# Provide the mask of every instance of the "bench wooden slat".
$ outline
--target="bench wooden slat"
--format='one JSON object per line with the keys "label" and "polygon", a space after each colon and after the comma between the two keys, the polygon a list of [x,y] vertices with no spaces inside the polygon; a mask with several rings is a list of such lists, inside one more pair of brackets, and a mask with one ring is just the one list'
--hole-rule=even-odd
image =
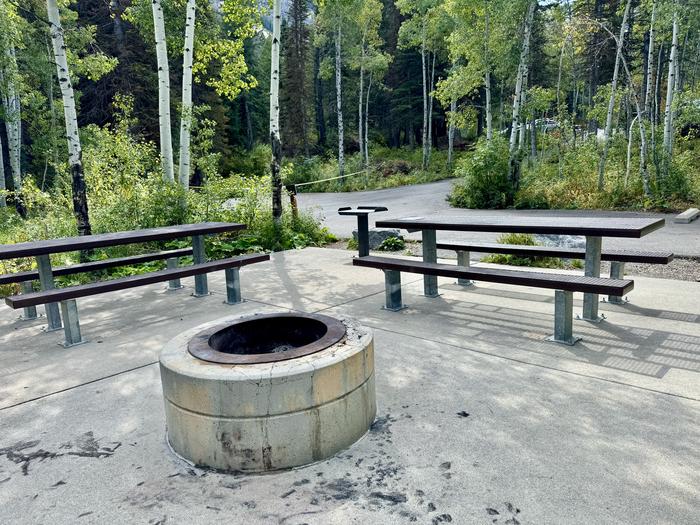
{"label": "bench wooden slat", "polygon": [[[100,270],[116,267],[137,264],[176,257],[180,257],[192,255],[192,248],[185,248],[183,249],[171,250],[125,257],[108,259],[72,265],[70,266],[53,268],[52,272],[54,276],[61,276]],[[39,273],[35,270],[31,270],[12,274],[0,275],[0,285],[35,280],[39,280]]]}
{"label": "bench wooden slat", "polygon": [[5,298],[6,304],[15,309],[49,303],[54,303],[66,300],[89,296],[107,292],[115,291],[167,281],[230,268],[239,267],[269,260],[269,254],[250,254],[227,259],[212,261],[196,265],[164,270],[121,278],[65,288],[54,289],[17,296],[12,296]]}
{"label": "bench wooden slat", "polygon": [[394,271],[449,277],[471,279],[504,284],[509,284],[568,291],[621,296],[626,294],[634,288],[634,281],[625,279],[612,279],[560,274],[472,267],[467,267],[394,258],[369,256],[353,259],[353,265]]}
{"label": "bench wooden slat", "polygon": [[[558,257],[570,259],[585,259],[585,249],[542,246],[516,245],[493,243],[474,243],[468,244],[438,243],[436,248],[445,250],[464,251],[471,251],[481,253],[494,253],[526,256],[527,257]],[[636,250],[604,250],[601,255],[601,259],[605,261],[645,263],[652,264],[669,264],[674,258],[674,254],[669,252],[655,252]]]}

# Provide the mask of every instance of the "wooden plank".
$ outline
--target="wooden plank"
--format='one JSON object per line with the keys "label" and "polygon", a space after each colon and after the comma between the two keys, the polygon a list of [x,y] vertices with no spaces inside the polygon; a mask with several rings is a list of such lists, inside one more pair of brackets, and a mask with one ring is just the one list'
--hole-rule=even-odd
{"label": "wooden plank", "polygon": [[[192,248],[187,248],[183,249],[179,249],[119,258],[114,258],[62,267],[53,268],[53,276],[70,275],[101,270],[111,268],[161,260],[173,257],[181,257],[192,255]],[[39,280],[39,273],[35,270],[13,273],[11,274],[0,275],[0,285],[35,280]]]}
{"label": "wooden plank", "polygon": [[585,217],[511,216],[507,217],[491,216],[464,216],[439,218],[410,217],[376,221],[376,228],[399,228],[411,231],[430,230],[490,232],[530,233],[611,237],[639,238],[664,227],[666,221],[662,218]]}
{"label": "wooden plank", "polygon": [[428,275],[435,275],[447,277],[471,279],[490,282],[568,291],[621,296],[626,294],[634,288],[634,281],[626,279],[612,279],[559,274],[471,267],[462,267],[451,265],[394,258],[368,256],[353,259],[353,265]]}
{"label": "wooden plank", "polygon": [[[516,255],[527,257],[558,257],[570,259],[585,259],[585,249],[543,246],[516,245],[493,243],[472,243],[468,244],[438,243],[436,248],[445,250],[464,251],[471,251],[479,253],[494,253]],[[607,250],[602,252],[601,259],[605,261],[645,263],[652,264],[669,264],[674,258],[674,254],[669,252],[652,252],[637,250]]]}
{"label": "wooden plank", "polygon": [[227,259],[212,261],[201,264],[131,276],[107,281],[103,281],[66,288],[53,289],[24,295],[5,297],[6,304],[15,309],[36,305],[56,302],[147,285],[179,278],[189,277],[194,275],[248,265],[269,260],[269,254],[250,254]]}
{"label": "wooden plank", "polygon": [[137,243],[141,243],[168,240],[196,235],[202,235],[242,230],[246,228],[244,224],[215,222],[180,225],[132,231],[117,232],[84,236],[54,239],[6,245],[0,245],[0,259],[7,259],[89,249]]}
{"label": "wooden plank", "polygon": [[674,219],[674,223],[686,224],[692,222],[700,216],[700,210],[696,208],[691,208],[678,215]]}

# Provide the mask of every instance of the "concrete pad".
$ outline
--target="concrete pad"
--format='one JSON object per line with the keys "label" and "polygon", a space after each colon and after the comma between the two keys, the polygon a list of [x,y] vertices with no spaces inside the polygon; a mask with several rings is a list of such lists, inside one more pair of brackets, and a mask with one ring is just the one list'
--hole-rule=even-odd
{"label": "concrete pad", "polygon": [[[260,523],[309,524],[478,523],[695,523],[699,498],[700,458],[695,447],[700,437],[700,329],[696,283],[637,278],[631,305],[601,305],[609,320],[600,324],[574,323],[585,341],[572,348],[543,342],[553,325],[552,291],[477,283],[476,291],[466,291],[443,279],[439,299],[421,297],[422,277],[404,275],[404,300],[410,307],[401,313],[383,312],[383,273],[377,270],[352,267],[348,252],[316,249],[277,254],[274,261],[243,270],[243,294],[250,301],[233,307],[224,306],[224,275],[209,278],[214,295],[194,300],[187,289],[167,294],[156,286],[98,296],[79,302],[83,331],[92,343],[63,350],[60,333],[40,334],[41,322],[21,323],[10,309],[0,311],[0,523]],[[379,416],[366,437],[331,459],[300,469],[262,476],[223,475],[196,469],[176,458],[167,447],[157,354],[162,344],[177,333],[219,316],[292,309],[351,315],[375,330],[375,374]]]}

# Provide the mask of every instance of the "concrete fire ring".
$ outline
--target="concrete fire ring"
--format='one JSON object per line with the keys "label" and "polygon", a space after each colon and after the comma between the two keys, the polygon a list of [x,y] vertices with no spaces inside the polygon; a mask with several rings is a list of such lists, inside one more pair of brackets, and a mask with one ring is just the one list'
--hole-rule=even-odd
{"label": "concrete fire ring", "polygon": [[[263,472],[300,466],[325,459],[350,446],[367,432],[376,415],[373,333],[352,319],[340,318],[346,329],[346,335],[337,343],[316,353],[285,361],[239,365],[212,363],[195,358],[187,350],[189,339],[204,330],[227,320],[220,320],[199,326],[176,337],[165,345],[160,356],[160,367],[165,406],[168,440],[174,452],[196,465],[231,472]],[[232,321],[243,316],[227,319]]]}

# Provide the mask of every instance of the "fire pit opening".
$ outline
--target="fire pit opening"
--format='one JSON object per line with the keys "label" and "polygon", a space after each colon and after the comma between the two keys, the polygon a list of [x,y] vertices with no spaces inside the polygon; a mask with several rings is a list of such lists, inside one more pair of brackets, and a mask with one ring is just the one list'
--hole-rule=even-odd
{"label": "fire pit opening", "polygon": [[337,320],[323,315],[286,313],[276,314],[256,315],[242,318],[232,323],[217,326],[199,333],[189,342],[188,349],[193,356],[206,361],[227,364],[246,364],[272,362],[291,359],[318,352],[340,341],[346,334],[345,326]]}

